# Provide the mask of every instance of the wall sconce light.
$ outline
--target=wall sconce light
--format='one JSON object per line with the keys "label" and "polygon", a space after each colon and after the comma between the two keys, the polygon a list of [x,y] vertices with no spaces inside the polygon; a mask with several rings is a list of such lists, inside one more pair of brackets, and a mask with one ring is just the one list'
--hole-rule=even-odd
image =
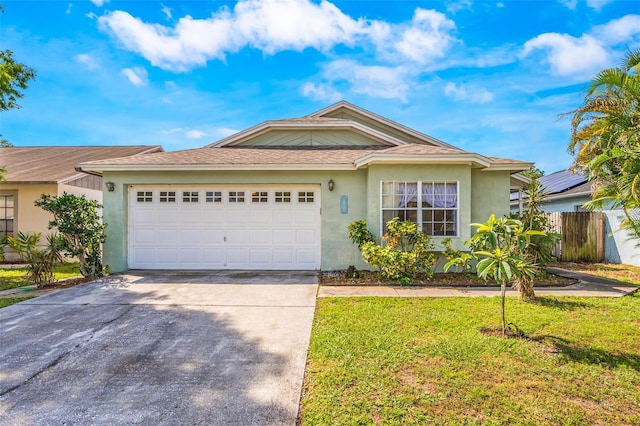
{"label": "wall sconce light", "polygon": [[112,182],[106,182],[105,185],[107,189],[109,192],[113,192],[115,189],[115,184]]}
{"label": "wall sconce light", "polygon": [[330,179],[328,182],[328,187],[329,191],[333,191],[335,186],[335,184],[333,180],[334,179]]}

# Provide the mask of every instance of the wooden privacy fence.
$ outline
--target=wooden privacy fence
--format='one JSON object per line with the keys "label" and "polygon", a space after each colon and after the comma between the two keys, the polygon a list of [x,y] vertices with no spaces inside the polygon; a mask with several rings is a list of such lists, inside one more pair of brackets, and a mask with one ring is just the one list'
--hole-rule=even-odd
{"label": "wooden privacy fence", "polygon": [[554,232],[562,234],[561,242],[554,248],[553,254],[560,260],[565,261],[598,262],[604,261],[605,247],[605,238],[606,234],[605,225],[605,215],[601,212],[554,212],[548,214],[549,220]]}

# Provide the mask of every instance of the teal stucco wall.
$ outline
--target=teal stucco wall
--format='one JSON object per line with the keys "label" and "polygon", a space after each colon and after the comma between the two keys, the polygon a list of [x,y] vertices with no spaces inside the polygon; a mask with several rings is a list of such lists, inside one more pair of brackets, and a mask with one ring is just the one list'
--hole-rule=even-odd
{"label": "teal stucco wall", "polygon": [[[455,247],[462,248],[472,231],[468,223],[485,221],[492,212],[499,216],[509,212],[509,172],[481,172],[466,165],[373,165],[368,168],[355,171],[257,171],[131,172],[105,172],[104,181],[114,182],[116,190],[112,192],[104,192],[104,221],[107,225],[107,238],[104,248],[104,260],[112,272],[121,272],[128,269],[128,190],[130,185],[173,185],[232,184],[319,184],[321,189],[321,266],[323,270],[343,269],[353,264],[358,268],[366,268],[356,247],[347,238],[347,226],[354,220],[366,218],[372,232],[380,235],[380,182],[394,180],[405,181],[457,181],[459,186],[459,236],[453,238]],[[348,214],[340,214],[340,198],[343,194],[348,197]],[[328,190],[327,183],[332,178],[336,184],[333,192]],[[435,237],[436,248],[440,249],[440,237]]]}
{"label": "teal stucco wall", "polygon": [[[321,188],[321,266],[324,270],[342,268],[352,264],[364,268],[358,248],[347,240],[347,232],[346,228],[351,221],[360,219],[366,215],[367,195],[363,189],[366,185],[366,170],[359,171],[223,171],[189,172],[105,172],[104,181],[114,182],[116,188],[114,192],[104,192],[104,222],[108,224],[106,231],[107,237],[104,247],[104,260],[112,272],[121,272],[128,269],[128,191],[129,185],[165,185],[169,184],[182,185],[217,184],[319,184]],[[348,196],[348,214],[340,214],[340,195]],[[331,178],[335,183],[335,191],[328,191],[327,184]]]}

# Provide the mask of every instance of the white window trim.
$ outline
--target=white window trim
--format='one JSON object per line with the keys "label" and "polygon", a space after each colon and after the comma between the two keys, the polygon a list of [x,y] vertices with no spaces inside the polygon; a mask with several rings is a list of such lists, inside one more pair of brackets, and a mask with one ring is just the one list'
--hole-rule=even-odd
{"label": "white window trim", "polygon": [[[414,179],[412,180],[381,180],[379,183],[379,201],[380,223],[379,223],[381,236],[384,232],[384,225],[383,210],[395,210],[393,209],[383,209],[383,184],[389,182],[394,184],[398,182],[409,183],[417,183],[418,189],[417,187],[418,194],[422,194],[422,182],[433,183],[456,183],[456,189],[457,203],[456,212],[455,235],[429,235],[434,238],[460,238],[460,182],[456,180],[449,180],[445,179],[439,180],[422,180]],[[421,206],[417,208],[417,214],[416,218],[417,222],[418,230],[422,232],[422,214],[423,210]]]}

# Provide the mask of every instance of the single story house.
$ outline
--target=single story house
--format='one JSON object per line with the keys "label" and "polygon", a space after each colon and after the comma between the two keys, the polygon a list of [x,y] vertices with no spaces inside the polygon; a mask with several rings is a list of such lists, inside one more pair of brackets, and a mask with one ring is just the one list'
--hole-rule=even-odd
{"label": "single story house", "polygon": [[80,170],[99,174],[116,189],[104,196],[104,221],[108,223],[104,262],[115,272],[131,269],[255,269],[328,270],[345,268],[349,265],[364,267],[359,251],[347,238],[347,227],[353,220],[366,219],[373,233],[380,235],[387,221],[396,216],[416,222],[420,228],[440,241],[444,237],[451,237],[459,248],[471,235],[470,223],[488,220],[489,214],[508,215],[510,187],[522,181],[512,178],[512,174],[528,169],[531,163],[468,152],[347,102],[342,101],[304,117],[263,122],[202,148],[81,163]]}
{"label": "single story house", "polygon": [[[39,232],[44,233],[48,231],[48,224],[51,219],[51,215],[40,208],[34,206],[34,202],[44,193],[55,195],[60,195],[64,192],[77,195],[84,195],[89,199],[102,202],[102,177],[77,171],[75,167],[78,163],[115,157],[124,157],[164,151],[161,146],[45,146],[41,147],[0,147],[0,166],[5,168],[4,181],[0,181],[0,238],[10,235],[15,236],[18,232],[29,233]],[[6,256],[11,260],[11,253]]]}

